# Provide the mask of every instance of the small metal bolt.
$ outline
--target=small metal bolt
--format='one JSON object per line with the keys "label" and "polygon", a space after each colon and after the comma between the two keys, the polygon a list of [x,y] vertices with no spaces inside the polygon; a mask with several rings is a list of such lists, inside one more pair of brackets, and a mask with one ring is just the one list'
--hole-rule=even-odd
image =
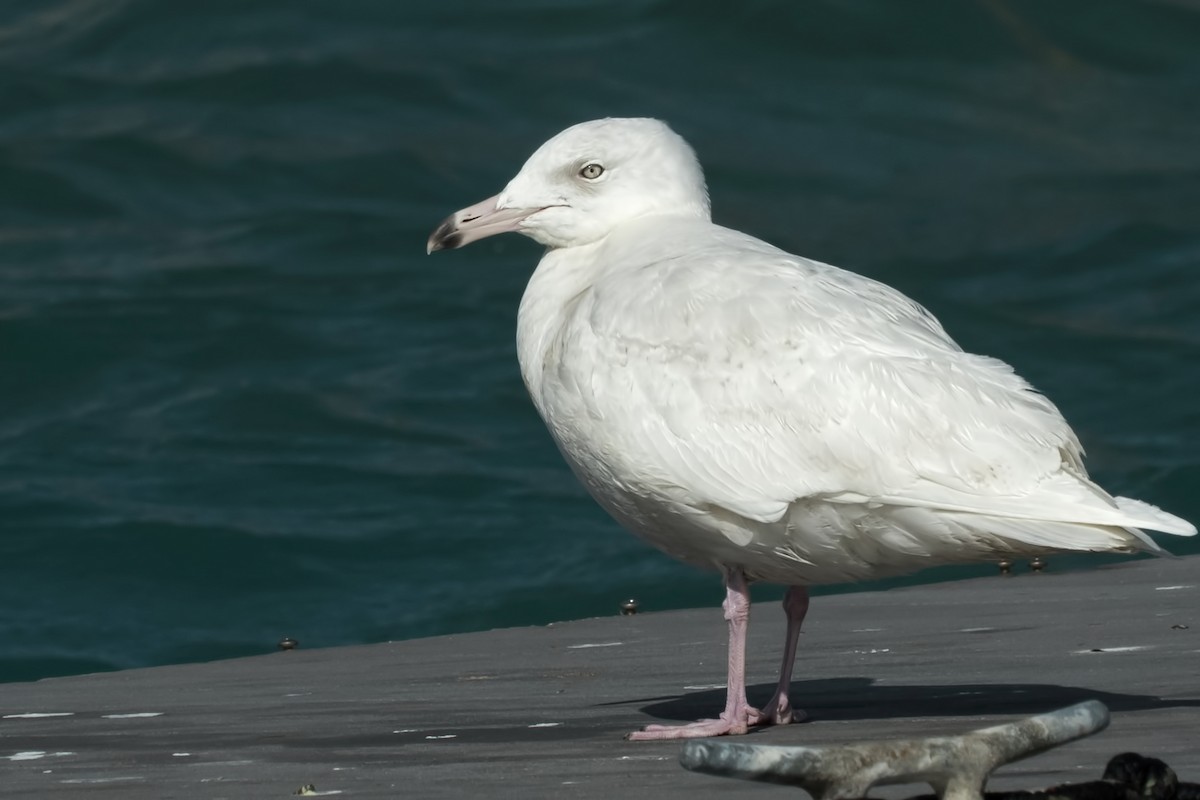
{"label": "small metal bolt", "polygon": [[639,609],[639,605],[636,599],[631,598],[621,603],[621,615],[633,615],[638,613]]}
{"label": "small metal bolt", "polygon": [[299,642],[293,638],[289,637],[285,637],[279,641],[277,646],[280,650],[289,651],[298,648]]}
{"label": "small metal bolt", "polygon": [[1040,557],[1034,557],[1029,563],[1030,568],[1036,573],[1042,572],[1046,566],[1046,562]]}
{"label": "small metal bolt", "polygon": [[1002,575],[1012,575],[1011,569],[1012,571],[1013,562],[1007,559],[999,561],[998,563],[999,568]]}
{"label": "small metal bolt", "polygon": [[1189,626],[1185,624],[1173,624],[1171,627],[1172,630],[1185,630],[1189,629]]}

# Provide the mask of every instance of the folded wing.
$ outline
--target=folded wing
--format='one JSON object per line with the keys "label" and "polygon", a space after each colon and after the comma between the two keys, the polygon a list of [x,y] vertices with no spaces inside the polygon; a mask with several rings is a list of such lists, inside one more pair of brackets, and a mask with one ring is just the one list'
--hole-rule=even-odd
{"label": "folded wing", "polygon": [[[791,256],[741,234],[724,230],[717,241],[621,271],[618,280],[601,281],[577,301],[558,347],[576,352],[545,368],[560,371],[547,385],[581,403],[582,413],[604,422],[610,470],[629,486],[663,493],[695,508],[720,508],[758,522],[776,522],[799,500],[935,509],[1002,520],[993,533],[1039,546],[1106,550],[1116,530],[1147,528],[1188,536],[1196,531],[1189,523],[1140,501],[1111,497],[1087,478],[1079,442],[1055,406],[1000,361],[963,352],[925,310],[889,287],[834,267]],[[1140,532],[1127,531],[1149,550],[1157,547]]]}

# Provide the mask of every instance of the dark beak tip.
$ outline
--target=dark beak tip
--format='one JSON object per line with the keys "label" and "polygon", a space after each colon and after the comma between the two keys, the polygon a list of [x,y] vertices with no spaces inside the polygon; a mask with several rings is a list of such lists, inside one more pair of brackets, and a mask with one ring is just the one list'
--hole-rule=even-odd
{"label": "dark beak tip", "polygon": [[463,237],[456,224],[454,218],[446,220],[437,227],[431,235],[427,243],[427,255],[441,250],[454,249],[461,246]]}

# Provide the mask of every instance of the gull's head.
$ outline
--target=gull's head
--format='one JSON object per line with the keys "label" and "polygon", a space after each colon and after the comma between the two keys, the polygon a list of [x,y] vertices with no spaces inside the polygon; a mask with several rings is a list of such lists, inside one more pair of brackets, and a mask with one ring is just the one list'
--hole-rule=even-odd
{"label": "gull's head", "polygon": [[500,194],[451,215],[434,232],[428,242],[428,252],[456,248],[485,237],[510,230],[522,233],[551,248],[572,247],[596,242],[624,223],[651,215],[680,215],[709,218],[709,202],[702,172],[692,147],[660,120],[642,118],[596,120],[572,126],[542,144]]}

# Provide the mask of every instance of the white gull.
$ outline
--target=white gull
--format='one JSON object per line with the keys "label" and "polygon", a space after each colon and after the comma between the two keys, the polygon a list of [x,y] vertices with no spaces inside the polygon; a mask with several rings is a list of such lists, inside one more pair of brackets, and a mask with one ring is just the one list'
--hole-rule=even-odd
{"label": "white gull", "polygon": [[[1162,552],[1140,528],[1193,536],[1196,527],[1145,502],[1109,495],[1088,478],[1079,441],[1056,407],[999,360],[963,352],[927,310],[885,284],[783,251],[749,235],[712,224],[704,177],[692,148],[662,122],[651,119],[605,119],[572,126],[541,146],[500,194],[450,216],[428,240],[430,253],[510,230],[526,234],[547,247],[520,302],[517,339],[522,376],[535,405],[570,467],[595,499],[627,529],[673,557],[723,573],[730,632],[727,703],[719,718],[681,726],[651,725],[628,738],[657,739],[718,735],[799,718],[787,699],[795,651],[811,585],[871,579],[940,565],[1069,551]],[[750,602],[749,581],[786,584],[787,637],[778,689],[762,710],[750,707],[745,694],[744,652]]]}

